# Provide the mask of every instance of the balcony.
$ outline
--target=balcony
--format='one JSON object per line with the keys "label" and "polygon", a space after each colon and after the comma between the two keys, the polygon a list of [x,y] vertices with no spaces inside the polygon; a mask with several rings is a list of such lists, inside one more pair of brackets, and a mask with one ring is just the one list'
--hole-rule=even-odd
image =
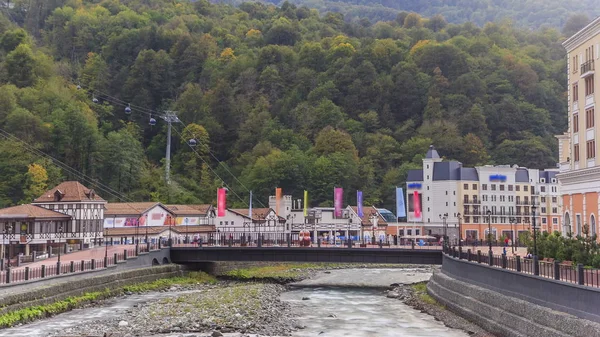
{"label": "balcony", "polygon": [[594,70],[594,60],[591,60],[586,62],[581,65],[581,77],[585,77],[589,75],[593,74]]}
{"label": "balcony", "polygon": [[481,201],[476,199],[472,199],[474,200],[463,200],[463,203],[466,204],[472,204],[477,205],[481,203]]}

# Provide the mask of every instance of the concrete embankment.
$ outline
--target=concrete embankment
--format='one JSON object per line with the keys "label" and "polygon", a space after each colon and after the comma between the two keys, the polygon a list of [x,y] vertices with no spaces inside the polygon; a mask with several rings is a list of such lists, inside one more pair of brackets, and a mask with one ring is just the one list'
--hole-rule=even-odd
{"label": "concrete embankment", "polygon": [[124,286],[165,278],[177,276],[182,274],[180,267],[176,265],[166,265],[162,266],[143,268],[116,272],[106,275],[85,278],[44,286],[38,283],[39,287],[34,287],[29,291],[10,294],[10,288],[4,290],[7,291],[0,298],[0,315],[18,310],[24,308],[48,304],[63,300],[70,297],[80,296],[86,293],[109,290],[110,291],[118,291]]}
{"label": "concrete embankment", "polygon": [[441,271],[434,273],[428,284],[427,288],[430,295],[449,309],[475,323],[490,332],[499,336],[512,337],[600,337],[600,324],[582,319],[513,297],[465,282],[456,279]]}

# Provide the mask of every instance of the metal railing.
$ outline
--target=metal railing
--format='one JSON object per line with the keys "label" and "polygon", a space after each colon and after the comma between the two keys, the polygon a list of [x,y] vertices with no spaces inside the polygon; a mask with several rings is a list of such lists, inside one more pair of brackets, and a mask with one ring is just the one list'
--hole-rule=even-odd
{"label": "metal railing", "polygon": [[591,60],[586,62],[581,65],[581,74],[584,74],[590,71],[594,71],[594,60]]}
{"label": "metal railing", "polygon": [[511,270],[522,273],[569,283],[598,288],[600,288],[600,269],[587,268],[581,264],[573,265],[569,262],[561,262],[550,259],[540,261],[536,258],[523,258],[519,256],[511,257],[503,254],[499,255],[484,253],[479,249],[475,254],[469,249],[465,252],[462,247],[444,248],[444,254],[470,262],[488,265],[491,267]]}
{"label": "metal railing", "polygon": [[160,244],[140,244],[138,253],[135,249],[124,249],[122,253],[115,253],[110,256],[106,255],[105,257],[98,259],[75,261],[54,262],[34,267],[28,267],[30,266],[12,268],[8,267],[4,270],[0,272],[0,285],[20,283],[63,275],[67,274],[82,273],[88,272],[100,269],[105,269],[116,265],[122,262],[127,261],[128,257],[138,256],[140,253],[144,253],[161,248]]}

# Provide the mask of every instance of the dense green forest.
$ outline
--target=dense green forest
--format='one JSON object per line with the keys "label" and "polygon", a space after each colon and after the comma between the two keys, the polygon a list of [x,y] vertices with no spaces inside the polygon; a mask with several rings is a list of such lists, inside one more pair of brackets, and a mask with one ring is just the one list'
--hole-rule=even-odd
{"label": "dense green forest", "polygon": [[[519,26],[534,29],[550,27],[561,28],[569,24],[568,19],[572,16],[578,17],[582,14],[592,17],[600,16],[600,7],[597,0],[582,0],[578,1],[568,0],[289,0],[296,5],[319,9],[322,13],[331,12],[342,13],[347,21],[358,21],[362,19],[367,19],[374,23],[378,21],[392,21],[402,12],[414,12],[426,17],[441,15],[449,22],[459,24],[467,22],[472,22],[479,26],[483,26],[488,22],[497,22],[507,20],[515,23]],[[238,5],[246,1],[244,0],[213,0],[216,2]],[[281,5],[288,0],[262,0],[266,2]]]}
{"label": "dense green forest", "polygon": [[[158,200],[166,202],[214,202],[216,186],[229,185],[232,205],[245,206],[250,188],[256,197],[255,206],[265,202],[276,186],[300,199],[302,190],[308,190],[312,205],[331,204],[333,186],[344,187],[350,203],[357,188],[365,192],[365,202],[392,207],[395,186],[402,186],[408,169],[418,168],[429,145],[434,144],[443,156],[471,165],[498,163],[540,168],[555,167],[557,149],[553,135],[566,131],[566,64],[562,33],[554,29],[522,31],[507,23],[487,23],[482,29],[471,23],[449,25],[443,17],[424,18],[412,12],[402,19],[372,24],[346,22],[338,12],[321,16],[318,11],[286,3],[279,7],[257,3],[244,3],[237,8],[202,1],[132,0],[15,0],[11,8],[2,8],[0,28],[0,135],[12,134],[32,146],[27,148],[14,139],[0,140],[0,207],[28,201],[62,179],[82,179],[73,169],[115,190],[115,194],[87,180],[82,181],[108,200],[121,193],[131,200]],[[174,124],[171,185],[164,181],[165,121],[149,126],[149,115],[168,110],[176,111],[184,124]],[[40,153],[49,154],[64,163],[61,169]],[[189,137],[200,142],[196,148],[187,147]],[[131,103],[132,113],[127,115],[121,102]]]}

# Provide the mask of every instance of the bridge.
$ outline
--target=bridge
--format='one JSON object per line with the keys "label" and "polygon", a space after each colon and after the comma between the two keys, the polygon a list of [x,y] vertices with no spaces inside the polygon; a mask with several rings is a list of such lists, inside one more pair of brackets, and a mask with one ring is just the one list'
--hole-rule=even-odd
{"label": "bridge", "polygon": [[208,262],[227,261],[261,261],[284,262],[306,262],[351,263],[400,264],[419,264],[442,265],[442,249],[382,248],[371,248],[315,247],[243,247],[237,246],[213,247],[172,246],[170,254],[171,262],[184,265]]}

